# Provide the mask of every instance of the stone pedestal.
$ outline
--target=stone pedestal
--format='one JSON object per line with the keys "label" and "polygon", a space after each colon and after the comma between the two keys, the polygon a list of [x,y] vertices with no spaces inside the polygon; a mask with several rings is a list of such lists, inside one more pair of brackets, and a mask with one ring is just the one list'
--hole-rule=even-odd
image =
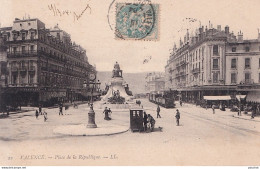
{"label": "stone pedestal", "polygon": [[95,113],[93,109],[93,105],[92,103],[89,111],[88,114],[88,121],[87,128],[97,128],[97,125],[95,123]]}

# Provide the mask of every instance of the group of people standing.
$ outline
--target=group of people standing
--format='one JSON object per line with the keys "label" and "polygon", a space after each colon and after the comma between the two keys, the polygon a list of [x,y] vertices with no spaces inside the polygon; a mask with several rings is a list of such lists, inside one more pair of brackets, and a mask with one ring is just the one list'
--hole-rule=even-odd
{"label": "group of people standing", "polygon": [[47,112],[46,111],[42,111],[42,106],[40,105],[38,109],[38,110],[35,111],[35,115],[37,120],[39,116],[40,115],[44,115],[44,122],[46,122],[48,118],[47,116]]}
{"label": "group of people standing", "polygon": [[105,107],[105,110],[102,112],[106,114],[105,115],[104,120],[111,120],[111,114],[112,112],[110,108]]}

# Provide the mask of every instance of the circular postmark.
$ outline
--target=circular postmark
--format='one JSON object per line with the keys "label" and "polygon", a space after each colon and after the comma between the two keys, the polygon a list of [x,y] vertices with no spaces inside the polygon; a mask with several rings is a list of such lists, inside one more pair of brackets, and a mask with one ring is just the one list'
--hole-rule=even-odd
{"label": "circular postmark", "polygon": [[148,36],[152,31],[154,27],[155,21],[155,12],[153,7],[152,4],[118,4],[117,9],[116,19],[116,23],[117,37],[125,39],[129,38],[134,39],[142,39]]}

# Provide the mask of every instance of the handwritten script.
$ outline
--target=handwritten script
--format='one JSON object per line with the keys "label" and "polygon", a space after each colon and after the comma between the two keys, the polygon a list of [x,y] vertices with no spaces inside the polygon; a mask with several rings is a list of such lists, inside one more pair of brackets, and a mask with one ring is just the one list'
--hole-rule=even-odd
{"label": "handwritten script", "polygon": [[50,4],[49,6],[48,4],[48,9],[53,12],[53,15],[56,16],[62,17],[65,16],[73,16],[73,18],[74,22],[79,20],[86,12],[87,11],[89,11],[89,14],[91,14],[91,8],[89,4],[86,5],[84,9],[80,12],[78,13],[74,11],[69,10],[67,9],[63,10],[55,6],[57,5],[54,4]]}

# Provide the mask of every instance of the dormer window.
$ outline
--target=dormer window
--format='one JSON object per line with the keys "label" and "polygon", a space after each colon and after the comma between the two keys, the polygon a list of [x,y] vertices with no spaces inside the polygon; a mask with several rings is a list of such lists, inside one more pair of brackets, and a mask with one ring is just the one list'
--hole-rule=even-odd
{"label": "dormer window", "polygon": [[236,47],[232,47],[232,52],[236,52]]}

